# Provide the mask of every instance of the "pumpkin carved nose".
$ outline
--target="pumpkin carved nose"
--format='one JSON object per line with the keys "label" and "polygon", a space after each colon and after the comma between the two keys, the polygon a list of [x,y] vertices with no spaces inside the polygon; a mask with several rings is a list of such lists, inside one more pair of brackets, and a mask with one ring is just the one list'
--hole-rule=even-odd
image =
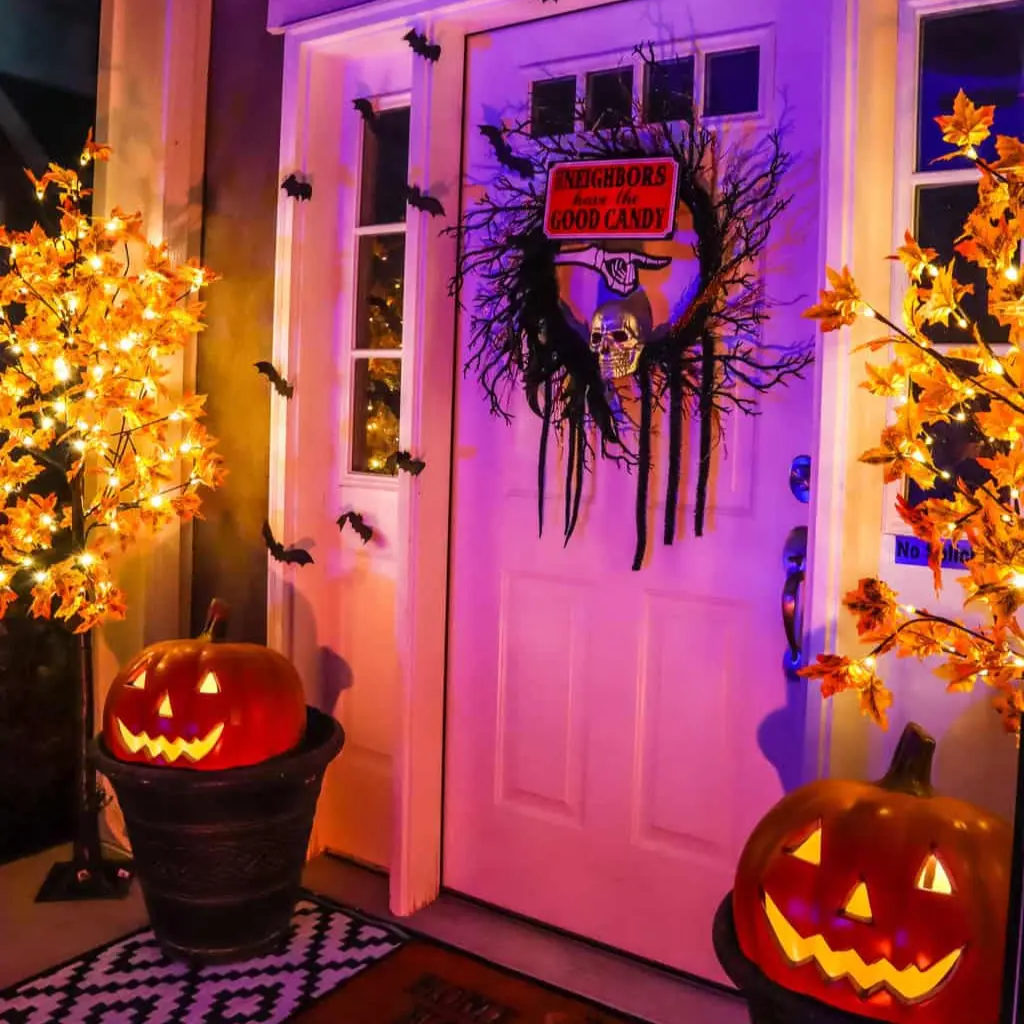
{"label": "pumpkin carved nose", "polygon": [[846,917],[868,924],[872,923],[873,919],[872,910],[866,883],[860,882],[854,889],[843,908],[843,912]]}
{"label": "pumpkin carved nose", "polygon": [[157,713],[160,718],[169,718],[173,717],[173,713],[168,693],[165,692],[159,705]]}

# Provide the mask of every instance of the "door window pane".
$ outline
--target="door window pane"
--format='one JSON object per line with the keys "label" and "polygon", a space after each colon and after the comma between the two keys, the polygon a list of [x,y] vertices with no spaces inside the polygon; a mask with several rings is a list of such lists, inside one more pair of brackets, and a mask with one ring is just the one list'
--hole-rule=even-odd
{"label": "door window pane", "polygon": [[355,349],[398,349],[402,347],[405,234],[362,236],[359,240],[359,263]]}
{"label": "door window pane", "polygon": [[919,89],[917,170],[968,166],[968,161],[962,159],[935,165],[931,161],[951,151],[933,118],[951,112],[954,98],[961,87],[976,105],[996,104],[997,109],[992,133],[1019,136],[1024,130],[1024,3],[1014,3],[998,7],[975,9],[965,13],[930,17],[922,20]]}
{"label": "door window pane", "polygon": [[408,173],[410,112],[408,108],[378,111],[373,126],[364,125],[363,140],[363,158],[359,222],[361,226],[405,222],[407,205],[405,195]]}
{"label": "door window pane", "polygon": [[693,57],[658,62],[648,65],[645,79],[644,104],[644,120],[649,123],[683,120],[691,116],[693,104],[695,62]]}
{"label": "door window pane", "polygon": [[[977,185],[973,183],[920,187],[916,189],[915,234],[922,246],[934,249],[939,253],[938,262],[944,265],[955,255],[955,276],[960,283],[973,285],[973,293],[964,295],[961,304],[967,316],[977,323],[984,337],[991,342],[1007,341],[1009,328],[1001,325],[987,313],[987,286],[985,270],[954,252],[955,241],[961,234],[964,222],[977,203]],[[953,325],[946,327],[938,323],[929,328],[929,336],[934,342],[966,344],[968,340],[964,332]]]}
{"label": "door window pane", "polygon": [[573,133],[575,126],[576,91],[576,78],[572,76],[563,78],[532,82],[531,90],[531,134],[535,137],[549,137]]}
{"label": "door window pane", "polygon": [[384,475],[395,475],[397,470],[395,463],[399,441],[399,424],[401,389],[401,360],[391,358],[379,359],[359,358],[354,363],[354,393],[352,471]]}
{"label": "door window pane", "polygon": [[757,47],[707,54],[705,66],[705,90],[704,113],[709,116],[722,116],[757,112],[759,108],[760,51]]}
{"label": "door window pane", "polygon": [[587,75],[585,127],[589,130],[597,130],[615,128],[627,123],[632,119],[633,97],[633,69],[629,67],[591,73]]}

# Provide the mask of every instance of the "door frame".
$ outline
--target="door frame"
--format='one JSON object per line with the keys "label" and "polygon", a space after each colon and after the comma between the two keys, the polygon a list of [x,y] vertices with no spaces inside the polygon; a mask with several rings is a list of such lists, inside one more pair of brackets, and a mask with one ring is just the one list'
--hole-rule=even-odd
{"label": "door frame", "polygon": [[[429,457],[430,471],[420,476],[399,479],[399,533],[394,546],[399,562],[396,638],[400,673],[392,804],[393,838],[390,865],[390,908],[405,916],[434,900],[440,891],[442,833],[449,537],[457,317],[447,289],[457,255],[454,242],[414,216],[408,224],[406,385],[413,393],[406,443]],[[321,63],[374,47],[391,49],[410,26],[442,44],[443,57],[437,64],[414,60],[411,99],[410,178],[447,199],[450,224],[460,207],[466,49],[469,36],[605,5],[599,0],[561,0],[557,8],[515,0],[459,0],[438,10],[436,0],[383,0],[309,18],[310,0],[270,0],[268,29],[285,35],[280,163],[281,176],[304,167],[316,137],[312,97]],[[850,455],[849,417],[853,407],[849,330],[839,340],[817,334],[814,388],[818,436],[814,444],[810,541],[811,569],[805,597],[805,652],[835,650],[849,550],[845,535],[852,509],[846,499]],[[824,138],[820,264],[848,264],[853,247],[858,99],[869,71],[870,47],[860,46],[866,8],[895,5],[897,0],[826,0],[830,9],[827,120]],[[278,212],[273,362],[287,378],[299,344],[316,344],[313,334],[303,334],[304,287],[303,216],[298,204],[282,201]],[[289,484],[288,463],[299,456],[295,443],[298,391],[291,403],[274,395],[271,408],[269,521],[277,536],[286,536],[299,496]],[[820,777],[829,770],[833,708],[809,686],[804,778]],[[289,653],[291,649],[291,595],[282,566],[269,562],[268,644]]]}

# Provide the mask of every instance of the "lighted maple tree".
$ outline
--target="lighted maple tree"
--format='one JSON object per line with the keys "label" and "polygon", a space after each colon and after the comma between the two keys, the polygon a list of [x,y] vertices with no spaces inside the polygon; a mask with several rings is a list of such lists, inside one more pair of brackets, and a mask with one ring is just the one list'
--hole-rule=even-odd
{"label": "lighted maple tree", "polygon": [[[93,218],[82,211],[88,193],[76,172],[53,165],[40,179],[27,172],[41,202],[55,192],[60,231],[49,234],[38,224],[25,233],[0,229],[0,249],[6,249],[8,269],[0,279],[0,487],[5,499],[0,524],[0,617],[16,598],[19,573],[31,580],[31,614],[66,621],[75,632],[84,632],[105,619],[125,616],[124,595],[114,581],[109,557],[145,532],[198,513],[200,486],[217,487],[223,470],[201,423],[203,396],[176,398],[166,383],[169,359],[180,353],[201,328],[202,305],[196,294],[212,275],[193,260],[175,265],[164,246],[146,243],[141,216],[115,209],[109,217]],[[109,149],[90,140],[83,153],[83,163],[108,159]],[[32,486],[46,471],[57,471],[52,491]]]}
{"label": "lighted maple tree", "polygon": [[[116,209],[107,217],[90,216],[87,189],[76,171],[52,165],[39,179],[26,171],[51,227],[16,232],[0,227],[0,260],[7,264],[0,280],[0,618],[23,596],[33,617],[55,619],[80,636],[77,795],[80,817],[71,876],[87,887],[100,860],[96,815],[95,777],[86,763],[85,750],[92,726],[91,629],[102,621],[125,616],[125,596],[115,581],[112,557],[142,534],[199,513],[199,487],[217,487],[224,471],[202,422],[202,396],[177,397],[168,380],[172,363],[202,328],[199,291],[213,276],[196,262],[174,263],[166,245],[149,244],[143,232],[142,215]],[[92,141],[91,132],[81,157],[83,167],[109,158],[110,148]]]}
{"label": "lighted maple tree", "polygon": [[[978,200],[954,246],[958,254],[986,271],[988,316],[972,319],[962,304],[974,286],[957,281],[953,260],[942,266],[935,251],[921,246],[909,232],[896,254],[910,278],[898,325],[862,296],[849,270],[828,270],[829,287],[806,314],[831,332],[864,317],[877,319],[887,330],[863,348],[890,353],[887,363],[869,366],[864,388],[896,402],[895,415],[883,430],[878,445],[861,455],[862,461],[884,467],[885,482],[908,478],[927,492],[941,480],[947,492],[912,505],[902,497],[897,499],[899,516],[927,547],[938,593],[944,546],[967,540],[974,552],[961,578],[965,610],[977,613],[979,624],[906,606],[883,580],[868,578],[844,598],[846,607],[857,617],[857,631],[871,649],[860,658],[825,653],[801,674],[820,680],[824,697],[849,690],[858,692],[862,711],[885,728],[893,695],[876,672],[878,657],[887,653],[939,660],[935,670],[951,692],[971,691],[979,680],[996,690],[994,703],[1007,729],[1019,737],[1024,699],[1024,635],[1017,617],[1024,600],[1024,527],[1020,499],[1024,474],[1024,281],[1018,262],[1024,229],[1024,144],[1017,138],[998,135],[992,159],[979,152],[989,138],[995,107],[974,105],[961,90],[950,114],[936,119],[952,151],[941,159],[967,158],[979,169]],[[971,431],[980,442],[975,461],[982,471],[966,478],[937,463],[935,439],[952,423]],[[1009,341],[1002,352],[993,343],[993,328]],[[935,346],[939,325],[953,343]]]}

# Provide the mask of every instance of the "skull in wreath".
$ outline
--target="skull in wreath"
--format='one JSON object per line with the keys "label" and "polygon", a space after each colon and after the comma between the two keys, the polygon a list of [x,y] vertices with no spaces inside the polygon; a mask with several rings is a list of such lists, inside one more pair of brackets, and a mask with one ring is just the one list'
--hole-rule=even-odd
{"label": "skull in wreath", "polygon": [[628,299],[613,299],[602,304],[595,312],[591,323],[590,348],[598,360],[602,378],[610,381],[630,376],[636,372],[643,346],[648,342],[651,326],[651,318],[649,306],[646,301],[637,301],[637,296],[643,293],[636,293]]}

